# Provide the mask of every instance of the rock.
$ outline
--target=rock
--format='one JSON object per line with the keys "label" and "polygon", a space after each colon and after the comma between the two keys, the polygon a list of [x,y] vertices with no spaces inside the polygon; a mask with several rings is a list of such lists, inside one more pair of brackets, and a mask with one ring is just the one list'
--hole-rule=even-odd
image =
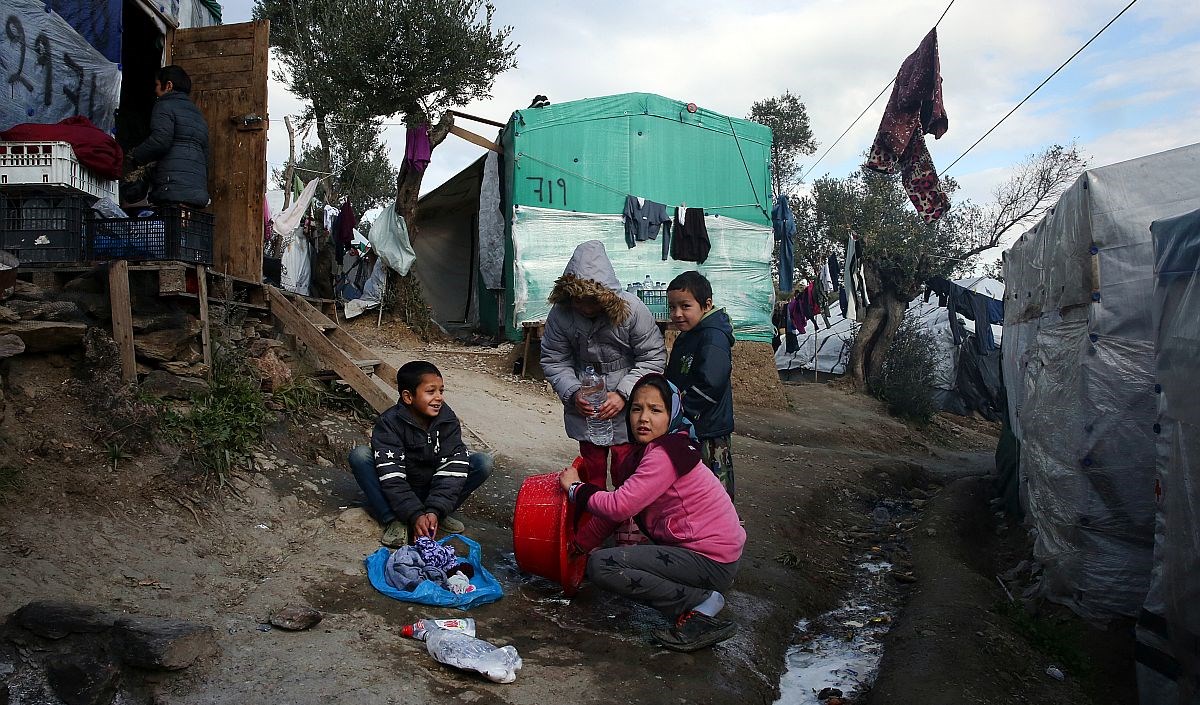
{"label": "rock", "polygon": [[109,705],[113,700],[121,679],[121,672],[117,665],[105,658],[84,654],[68,654],[51,659],[46,665],[46,673],[47,681],[54,692],[66,705]]}
{"label": "rock", "polygon": [[141,392],[157,397],[167,399],[189,399],[194,395],[205,391],[209,388],[205,380],[189,377],[181,377],[162,370],[152,370],[141,383]]}
{"label": "rock", "polygon": [[306,630],[318,624],[323,618],[323,614],[314,608],[303,606],[288,605],[272,614],[270,618],[270,624],[285,630],[294,631]]}
{"label": "rock", "polygon": [[111,628],[116,620],[113,616],[94,607],[78,603],[62,601],[37,601],[25,605],[14,614],[15,623],[27,630],[45,638],[60,639],[72,633],[99,633]]}
{"label": "rock", "polygon": [[177,359],[191,365],[201,363],[203,359],[203,353],[201,345],[194,341],[187,345],[187,347],[178,354]]}
{"label": "rock", "polygon": [[31,283],[18,280],[10,297],[16,300],[33,301],[39,301],[46,299],[46,292],[40,287]]}
{"label": "rock", "polygon": [[268,391],[277,391],[291,382],[293,378],[291,369],[279,358],[274,349],[269,349],[260,357],[250,358],[246,361],[268,388]]}
{"label": "rock", "polygon": [[247,351],[248,355],[255,358],[263,356],[270,349],[284,346],[282,342],[271,338],[257,338],[248,346]]}
{"label": "rock", "polygon": [[4,334],[0,336],[0,359],[4,359],[18,355],[24,352],[26,348],[24,341],[16,335],[10,334]]}
{"label": "rock", "polygon": [[18,336],[24,341],[27,353],[56,351],[80,346],[84,334],[88,327],[85,323],[73,322],[22,321],[17,323],[0,325],[0,335],[11,334]]}
{"label": "rock", "polygon": [[1046,674],[1057,680],[1061,681],[1065,680],[1065,674],[1059,668],[1054,665],[1049,665],[1046,670]]}
{"label": "rock", "polygon": [[333,467],[333,463],[331,461],[320,455],[316,455],[316,462],[318,466],[325,468]]}
{"label": "rock", "polygon": [[89,272],[89,273],[75,278],[67,282],[63,286],[63,290],[70,292],[105,293],[105,287],[104,283],[99,276]]}
{"label": "rock", "polygon": [[893,579],[900,583],[910,584],[917,582],[917,577],[911,572],[906,573],[894,572],[892,575]]}
{"label": "rock", "polygon": [[20,316],[12,309],[6,306],[0,306],[0,323],[14,323],[20,320]]}
{"label": "rock", "polygon": [[381,530],[379,525],[363,508],[351,508],[342,512],[335,521],[334,526],[337,532],[358,536],[376,538]]}
{"label": "rock", "polygon": [[152,360],[165,361],[175,360],[178,353],[197,335],[198,328],[187,327],[162,330],[136,335],[134,340],[135,350],[138,356]]}
{"label": "rock", "polygon": [[192,665],[197,659],[215,654],[218,650],[214,631],[210,626],[196,624],[183,620],[164,618],[136,616],[127,616],[116,621],[117,642],[122,660],[129,665],[141,668],[179,670]]}
{"label": "rock", "polygon": [[45,300],[41,301],[13,301],[7,307],[22,320],[51,320],[62,321],[79,320],[83,318],[82,312],[77,304],[71,301],[55,300]]}
{"label": "rock", "polygon": [[841,697],[844,693],[839,689],[834,687],[825,687],[817,695],[817,699],[823,701],[836,697]]}

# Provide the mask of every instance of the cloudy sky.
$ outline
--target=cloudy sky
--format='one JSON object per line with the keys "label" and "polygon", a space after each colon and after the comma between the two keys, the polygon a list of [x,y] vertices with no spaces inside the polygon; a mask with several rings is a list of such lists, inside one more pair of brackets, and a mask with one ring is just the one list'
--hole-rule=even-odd
{"label": "cloudy sky", "polygon": [[[804,99],[819,147],[810,164],[832,143],[890,79],[945,8],[948,0],[788,0],[609,2],[497,0],[496,22],[514,27],[518,67],[498,77],[491,97],[463,110],[502,122],[540,93],[557,102],[632,91],[654,92],[735,116],[746,116],[753,101],[791,91]],[[1049,144],[1077,141],[1094,165],[1104,165],[1196,142],[1200,113],[1200,1],[1140,0],[1119,20],[949,173],[961,181],[966,196],[982,202],[1013,163]],[[950,163],[1127,4],[1129,0],[1081,0],[1071,3],[1036,0],[956,0],[938,29],[949,133],[929,146],[939,169]],[[879,122],[886,94],[811,174],[842,176],[855,169]],[[271,82],[269,163],[275,168],[287,159],[287,135],[281,117],[300,112],[300,102],[280,85]],[[436,150],[424,187],[436,186],[481,155],[481,149],[452,136]],[[224,0],[225,22],[248,21],[253,0]],[[386,128],[394,162],[403,155],[403,127]],[[463,125],[484,132],[495,129],[481,125]]]}

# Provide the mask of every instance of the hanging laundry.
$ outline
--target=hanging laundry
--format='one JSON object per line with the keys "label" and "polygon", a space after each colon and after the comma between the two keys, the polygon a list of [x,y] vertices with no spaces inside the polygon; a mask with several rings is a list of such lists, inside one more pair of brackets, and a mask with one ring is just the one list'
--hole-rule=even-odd
{"label": "hanging laundry", "polygon": [[838,259],[835,254],[830,254],[828,260],[827,265],[830,276],[832,291],[836,291],[840,288],[841,270]]}
{"label": "hanging laundry", "polygon": [[819,277],[820,287],[820,293],[822,297],[826,296],[834,291],[829,265],[827,263],[822,266]]}
{"label": "hanging laundry", "polygon": [[927,302],[931,292],[939,296],[939,306],[947,307],[951,331],[955,345],[961,344],[964,336],[963,326],[957,317],[961,315],[975,322],[975,338],[980,355],[986,356],[997,348],[991,328],[992,324],[1003,325],[1003,302],[966,288],[940,277],[935,277],[928,280],[925,298]]}
{"label": "hanging laundry", "polygon": [[931,133],[937,140],[948,130],[948,122],[943,103],[936,26],[926,36],[915,51],[906,58],[899,70],[877,134],[864,166],[884,174],[894,174],[900,170],[904,187],[917,212],[927,224],[938,220],[950,207],[949,198],[939,186],[939,180],[923,136]]}
{"label": "hanging laundry", "polygon": [[861,242],[852,234],[848,239],[845,260],[845,280],[841,294],[839,298],[842,306],[843,316],[847,319],[861,321],[865,320],[866,310],[870,303],[867,291],[861,258]]}
{"label": "hanging laundry", "polygon": [[419,173],[423,173],[431,160],[432,145],[429,136],[429,124],[424,124],[407,128],[406,135],[405,155],[403,165],[408,168]]}
{"label": "hanging laundry", "polygon": [[671,243],[671,254],[674,259],[681,261],[693,261],[701,264],[705,262],[711,249],[711,245],[705,221],[705,215],[702,208],[677,209],[674,224]]}
{"label": "hanging laundry", "polygon": [[778,274],[779,290],[786,292],[791,291],[793,285],[794,263],[794,246],[793,241],[796,230],[796,223],[786,194],[781,194],[776,197],[776,202],[772,210],[771,216],[775,240],[779,245],[778,258]]}
{"label": "hanging laundry", "polygon": [[646,199],[633,196],[627,196],[623,213],[626,241],[629,248],[635,247],[637,242],[657,239],[660,229],[670,229],[670,218],[665,205]]}

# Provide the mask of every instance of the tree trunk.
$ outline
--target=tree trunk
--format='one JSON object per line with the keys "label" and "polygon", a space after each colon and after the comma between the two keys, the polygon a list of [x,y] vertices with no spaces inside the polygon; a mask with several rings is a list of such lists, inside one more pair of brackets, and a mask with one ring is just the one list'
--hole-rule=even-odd
{"label": "tree trunk", "polygon": [[[430,314],[430,309],[424,300],[415,270],[421,263],[415,262],[409,273],[402,277],[389,277],[385,299],[385,307],[399,313],[412,330],[422,338],[428,338],[437,330]],[[406,163],[402,163],[397,180],[397,196],[395,206],[396,213],[405,219],[410,241],[415,241],[419,234],[419,227],[416,221],[418,203],[424,172],[410,169]],[[453,123],[453,115],[445,111],[437,124],[429,129],[431,151],[445,140]],[[421,122],[422,111],[415,109],[405,112],[409,120]]]}
{"label": "tree trunk", "polygon": [[295,133],[289,116],[285,115],[283,119],[289,135],[289,156],[287,165],[284,176],[284,197],[283,210],[286,211],[291,204],[291,200],[293,188],[292,186],[295,166]]}
{"label": "tree trunk", "polygon": [[[313,107],[317,133],[320,146],[321,166],[322,171],[332,172],[331,163],[331,149],[330,138],[325,120],[327,113],[314,103]],[[333,174],[327,175],[316,175],[315,178],[321,178],[320,187],[323,194],[323,200],[326,205],[336,205],[336,195],[333,189]]]}
{"label": "tree trunk", "polygon": [[876,293],[867,310],[866,319],[861,326],[850,353],[848,369],[850,375],[860,389],[865,388],[867,382],[881,371],[887,352],[902,321],[909,300],[885,282],[883,288]]}

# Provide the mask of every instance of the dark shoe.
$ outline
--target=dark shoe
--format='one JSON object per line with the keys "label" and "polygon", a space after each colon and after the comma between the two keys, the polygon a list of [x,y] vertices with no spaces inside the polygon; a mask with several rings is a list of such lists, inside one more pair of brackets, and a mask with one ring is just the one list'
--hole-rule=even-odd
{"label": "dark shoe", "polygon": [[462,534],[465,530],[465,526],[461,520],[452,515],[448,515],[441,520],[438,528],[445,533],[450,534]]}
{"label": "dark shoe", "polygon": [[734,623],[713,618],[695,611],[689,611],[680,616],[672,628],[664,630],[656,630],[653,635],[665,648],[681,652],[691,652],[714,645],[731,637],[736,633],[738,627]]}
{"label": "dark shoe", "polygon": [[405,546],[408,542],[408,527],[406,522],[399,520],[394,520],[387,525],[383,534],[380,540],[381,544],[390,548],[399,548]]}

